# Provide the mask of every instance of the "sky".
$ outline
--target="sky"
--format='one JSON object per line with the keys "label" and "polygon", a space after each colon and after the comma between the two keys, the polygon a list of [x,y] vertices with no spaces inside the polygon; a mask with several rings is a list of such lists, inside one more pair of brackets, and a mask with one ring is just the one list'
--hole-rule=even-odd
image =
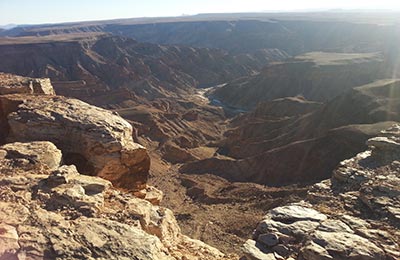
{"label": "sky", "polygon": [[113,19],[119,18],[152,17],[170,16],[191,15],[201,13],[251,12],[280,11],[309,10],[346,9],[379,9],[400,10],[400,0],[285,0],[183,0],[0,0],[0,25],[13,24],[33,24],[67,22]]}

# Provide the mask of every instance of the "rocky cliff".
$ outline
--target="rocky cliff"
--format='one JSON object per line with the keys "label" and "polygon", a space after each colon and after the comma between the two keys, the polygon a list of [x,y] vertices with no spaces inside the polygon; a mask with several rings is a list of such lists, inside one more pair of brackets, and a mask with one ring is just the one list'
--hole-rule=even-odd
{"label": "rocky cliff", "polygon": [[[87,100],[91,103],[102,102],[110,104],[119,104],[118,100],[106,102],[100,94],[108,93],[112,90],[129,90],[125,100],[134,95],[150,100],[162,97],[176,97],[183,93],[192,93],[194,88],[220,84],[238,77],[254,74],[268,62],[285,59],[289,55],[279,51],[260,52],[254,55],[232,55],[222,50],[203,48],[194,48],[182,46],[165,46],[148,43],[142,43],[126,37],[86,33],[88,34],[71,34],[55,36],[41,37],[0,38],[0,71],[26,76],[37,77],[50,77],[58,93]],[[98,100],[94,98],[100,96]]]}
{"label": "rocky cliff", "polygon": [[366,84],[380,78],[392,77],[393,72],[384,61],[384,57],[378,53],[343,53],[321,52],[314,52],[301,55],[294,58],[290,61],[274,63],[267,66],[258,74],[237,79],[215,90],[211,96],[227,105],[239,108],[249,109],[256,107],[259,102],[270,101],[279,98],[301,95],[309,100],[323,102],[328,101],[345,91],[355,86]]}
{"label": "rocky cliff", "polygon": [[[7,95],[0,96],[3,144],[0,148],[0,259],[7,259],[196,259],[229,259],[223,253],[197,240],[190,239],[182,234],[173,214],[169,209],[158,206],[162,198],[162,192],[145,184],[149,165],[149,158],[145,148],[132,141],[132,127],[121,118],[107,111],[76,100],[53,95],[52,91],[47,95],[29,87],[22,91],[21,86],[31,79],[15,77],[14,81],[22,80],[20,84],[9,85],[8,80],[13,76],[7,75],[7,82],[0,84],[0,89],[7,89]],[[48,90],[51,86],[48,80],[38,79]]]}
{"label": "rocky cliff", "polygon": [[[391,124],[400,121],[399,112],[399,101],[400,81],[395,79],[386,79],[350,89],[325,104],[311,102],[299,97],[280,99],[262,103],[253,112],[242,115],[232,121],[229,130],[225,134],[225,139],[218,144],[219,150],[214,157],[184,165],[181,170],[187,173],[213,173],[233,181],[248,181],[271,185],[281,185],[299,183],[309,183],[322,180],[331,176],[332,171],[339,162],[358,153],[366,148],[365,141],[374,136]],[[282,110],[283,105],[286,110]]]}
{"label": "rocky cliff", "polygon": [[342,162],[334,171],[332,178],[316,184],[309,189],[307,199],[299,203],[282,206],[270,210],[256,228],[252,238],[244,244],[243,249],[247,259],[252,260],[271,259],[300,259],[311,260],[334,259],[400,259],[400,235],[399,231],[400,223],[400,182],[399,173],[400,145],[399,141],[400,133],[400,125],[395,125],[381,133],[378,137],[367,140],[368,150]]}

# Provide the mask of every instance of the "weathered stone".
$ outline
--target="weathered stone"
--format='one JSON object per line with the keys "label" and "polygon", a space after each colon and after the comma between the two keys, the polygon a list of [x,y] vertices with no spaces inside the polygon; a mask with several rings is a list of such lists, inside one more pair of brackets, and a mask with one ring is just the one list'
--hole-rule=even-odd
{"label": "weathered stone", "polygon": [[179,241],[180,229],[173,214],[170,210],[157,206],[153,206],[150,202],[134,198],[129,200],[127,204],[127,210],[129,214],[138,217],[140,221],[141,225],[144,230],[150,234],[155,235],[160,238],[167,247],[169,247],[175,244]]}
{"label": "weathered stone", "polygon": [[265,219],[259,223],[256,229],[256,234],[261,234],[271,232],[278,232],[290,236],[294,236],[300,238],[307,236],[309,233],[319,226],[319,222],[313,221],[297,221],[290,224],[287,224],[269,219]]}
{"label": "weathered stone", "polygon": [[148,201],[154,205],[159,205],[161,202],[163,198],[163,192],[152,186],[147,185],[146,188],[135,192],[134,193],[136,197],[144,199]]}
{"label": "weathered stone", "polygon": [[15,256],[17,252],[20,248],[18,241],[19,238],[16,230],[15,227],[2,223],[0,223],[0,258],[3,259],[15,259]]}
{"label": "weathered stone", "polygon": [[[134,197],[130,194],[126,194],[114,189],[109,181],[93,176],[80,175],[77,171],[75,166],[63,166],[51,171],[47,168],[42,170],[21,168],[17,165],[11,163],[7,169],[13,174],[0,174],[0,182],[7,187],[13,187],[17,181],[20,188],[31,195],[22,197],[16,197],[10,188],[5,195],[5,190],[1,189],[0,206],[0,221],[2,226],[11,227],[3,230],[4,234],[0,234],[0,259],[53,259],[155,259],[166,260],[179,259],[208,260],[224,259],[224,255],[220,251],[197,240],[190,239],[180,233],[180,229],[172,212],[168,209],[153,205],[148,201]],[[3,202],[2,199],[9,199],[13,202]],[[18,181],[11,178],[22,177]],[[10,238],[9,234],[15,235]]]}
{"label": "weathered stone", "polygon": [[341,220],[347,224],[350,227],[354,230],[355,229],[363,229],[370,228],[370,224],[364,220],[356,217],[344,214],[345,215],[340,216]]}
{"label": "weathered stone", "polygon": [[23,223],[27,218],[29,214],[29,210],[24,206],[19,204],[11,203],[13,202],[4,202],[0,201],[0,222],[3,223],[11,225],[18,225],[19,223]]}
{"label": "weathered stone", "polygon": [[17,142],[4,145],[0,148],[1,149],[6,152],[5,158],[10,159],[24,159],[28,160],[31,164],[41,166],[46,166],[50,169],[54,169],[58,168],[61,162],[62,155],[60,150],[53,144],[45,141],[37,142],[21,143]]}
{"label": "weathered stone", "polygon": [[302,255],[304,259],[309,260],[327,260],[334,259],[327,251],[325,248],[317,244],[312,241],[309,241],[301,250]]}
{"label": "weathered stone", "polygon": [[36,78],[32,78],[19,76],[3,73],[0,72],[0,95],[11,94],[23,93],[28,94],[33,94],[33,93],[37,94],[54,95],[55,93],[49,78],[44,78],[40,79]]}
{"label": "weathered stone", "polygon": [[6,95],[0,97],[0,103],[3,107],[3,111],[7,111],[10,130],[8,141],[50,141],[57,145],[63,152],[65,162],[77,165],[78,169],[84,173],[97,175],[113,182],[114,185],[130,189],[144,188],[147,179],[150,161],[146,149],[132,140],[132,126],[123,119],[109,111],[95,107],[78,100],[62,97],[50,96]]}
{"label": "weathered stone", "polygon": [[284,206],[272,209],[269,213],[270,217],[274,220],[286,222],[290,221],[294,222],[295,221],[306,220],[317,221],[321,221],[327,219],[326,215],[323,214],[311,208],[298,205],[287,205],[289,206]]}
{"label": "weathered stone", "polygon": [[250,239],[246,241],[242,248],[244,256],[247,260],[276,260],[274,253],[270,252],[263,252],[260,248],[260,246],[258,246],[256,241]]}
{"label": "weathered stone", "polygon": [[318,227],[318,230],[329,232],[341,232],[354,233],[350,227],[346,224],[339,220],[338,220],[329,219],[322,222],[321,223]]}
{"label": "weathered stone", "polygon": [[279,238],[276,234],[272,233],[266,233],[268,234],[263,234],[259,235],[257,241],[269,247],[272,247],[278,244],[279,242]]}
{"label": "weathered stone", "polygon": [[144,198],[144,199],[148,201],[154,205],[159,205],[161,202],[163,198],[163,192],[152,186],[147,186],[146,190],[146,194]]}
{"label": "weathered stone", "polygon": [[385,253],[378,247],[374,244],[368,240],[364,238],[357,235],[344,232],[332,232],[316,231],[313,236],[313,242],[319,245],[325,249],[334,259],[359,259],[372,260],[385,259]]}

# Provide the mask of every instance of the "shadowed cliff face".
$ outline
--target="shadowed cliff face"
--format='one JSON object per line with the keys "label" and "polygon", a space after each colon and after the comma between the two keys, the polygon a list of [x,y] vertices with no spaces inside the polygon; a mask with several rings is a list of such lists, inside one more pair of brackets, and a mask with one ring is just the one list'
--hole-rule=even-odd
{"label": "shadowed cliff face", "polygon": [[398,230],[400,218],[399,211],[400,204],[399,199],[400,184],[399,171],[399,124],[381,132],[378,137],[367,140],[368,150],[360,153],[349,159],[343,161],[334,169],[332,178],[323,181],[312,186],[307,193],[307,200],[299,203],[286,205],[269,210],[254,230],[252,240],[247,240],[243,247],[247,259],[252,259],[256,256],[260,259],[274,259],[278,255],[289,259],[339,259],[343,260],[358,259],[398,259],[400,255],[399,234]]}
{"label": "shadowed cliff face", "polygon": [[[261,103],[259,108],[255,112],[244,115],[232,122],[232,129],[225,133],[225,140],[218,145],[220,154],[212,158],[184,165],[181,170],[186,173],[213,173],[233,181],[247,181],[270,185],[278,185],[298,183],[307,183],[328,178],[338,162],[351,156],[365,148],[365,142],[371,135],[375,135],[389,126],[385,121],[400,121],[399,113],[400,105],[399,97],[400,81],[388,79],[375,82],[348,90],[323,106],[297,98],[276,100],[269,103]],[[293,107],[284,114],[280,109],[280,103],[286,103],[285,108]],[[300,108],[304,108],[302,114]]]}
{"label": "shadowed cliff face", "polygon": [[197,49],[188,47],[166,46],[144,43],[139,43],[131,39],[115,36],[89,36],[76,39],[73,34],[59,37],[29,38],[24,41],[20,37],[13,42],[6,39],[0,41],[0,58],[2,62],[0,66],[0,71],[10,72],[25,76],[50,77],[53,81],[56,89],[59,93],[86,99],[105,92],[126,90],[132,94],[150,100],[162,97],[175,97],[183,94],[192,93],[195,87],[202,87],[222,83],[237,77],[254,74],[269,61],[281,60],[287,57],[285,53],[278,50],[260,52],[256,55],[238,56],[230,55],[223,51],[212,49]]}
{"label": "shadowed cliff face", "polygon": [[392,71],[382,55],[378,53],[327,53],[315,52],[296,57],[292,61],[268,65],[257,75],[241,78],[231,82],[216,90],[212,93],[212,97],[217,99],[226,104],[235,107],[248,109],[257,106],[258,102],[271,100],[284,97],[300,95],[309,100],[325,102],[330,100],[344,91],[358,85],[365,84],[380,78],[391,77]]}

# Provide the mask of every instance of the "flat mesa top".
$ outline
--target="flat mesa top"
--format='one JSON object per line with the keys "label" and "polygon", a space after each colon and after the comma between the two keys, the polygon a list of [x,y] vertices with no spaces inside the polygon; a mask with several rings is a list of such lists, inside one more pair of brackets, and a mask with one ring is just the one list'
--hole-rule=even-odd
{"label": "flat mesa top", "polygon": [[309,52],[311,53],[306,53],[295,57],[295,60],[300,60],[313,62],[317,65],[342,65],[354,63],[360,63],[371,60],[382,60],[381,54],[376,52],[370,53],[345,53],[323,52]]}
{"label": "flat mesa top", "polygon": [[93,32],[89,33],[79,33],[61,34],[57,34],[45,36],[35,36],[13,37],[0,37],[0,45],[24,44],[36,44],[40,43],[63,42],[71,42],[85,40],[89,40],[107,34],[102,32]]}

